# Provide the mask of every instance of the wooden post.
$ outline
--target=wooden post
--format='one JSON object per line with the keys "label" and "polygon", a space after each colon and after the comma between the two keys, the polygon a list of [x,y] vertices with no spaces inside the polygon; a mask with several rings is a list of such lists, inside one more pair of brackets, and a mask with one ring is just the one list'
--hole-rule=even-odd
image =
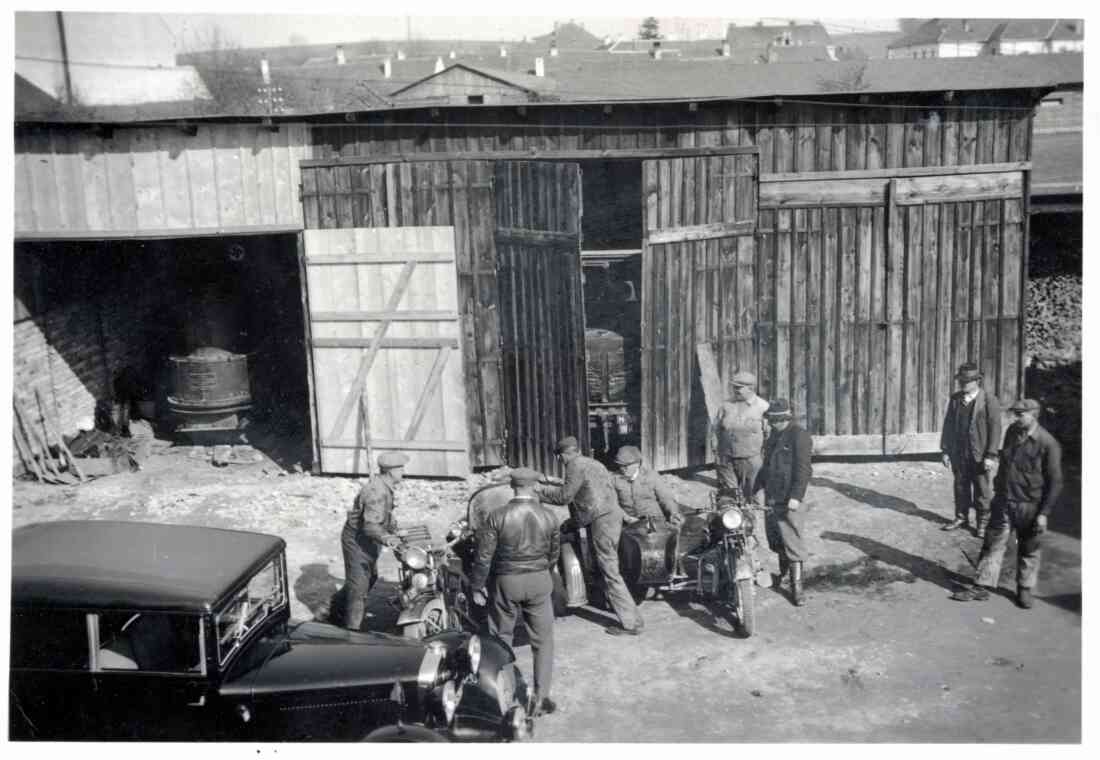
{"label": "wooden post", "polygon": [[318,422],[317,405],[314,387],[312,333],[311,329],[307,274],[305,264],[304,232],[299,231],[296,236],[296,242],[304,332],[303,341],[306,357],[307,379],[307,389],[309,401],[311,430],[310,437],[312,458],[311,469],[312,474],[320,474],[321,467],[319,443],[320,433]]}

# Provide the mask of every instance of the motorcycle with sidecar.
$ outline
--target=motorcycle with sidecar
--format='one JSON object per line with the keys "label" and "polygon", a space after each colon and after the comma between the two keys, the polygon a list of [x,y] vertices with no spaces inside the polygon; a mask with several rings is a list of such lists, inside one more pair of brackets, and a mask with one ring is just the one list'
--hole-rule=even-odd
{"label": "motorcycle with sidecar", "polygon": [[[623,527],[619,547],[620,572],[636,602],[640,603],[649,595],[690,592],[703,599],[724,604],[736,619],[738,628],[745,637],[755,632],[754,583],[757,570],[754,550],[756,519],[754,507],[739,493],[713,494],[705,508],[683,511],[684,521],[678,530],[662,520],[644,519]],[[588,532],[569,519],[562,523],[560,559],[552,574],[554,585],[553,602],[556,616],[568,615],[570,610],[604,598],[603,583]],[[485,485],[470,497],[466,518],[454,526],[449,537],[456,553],[447,571],[458,590],[454,604],[462,607],[462,616],[471,621],[483,621],[484,609],[469,603],[470,590],[461,586],[477,551],[472,537],[487,515],[510,501],[513,491],[507,483]]]}

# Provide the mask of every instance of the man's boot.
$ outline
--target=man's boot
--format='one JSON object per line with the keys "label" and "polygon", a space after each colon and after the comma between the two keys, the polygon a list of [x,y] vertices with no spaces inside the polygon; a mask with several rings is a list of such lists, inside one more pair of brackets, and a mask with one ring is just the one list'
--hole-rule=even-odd
{"label": "man's boot", "polygon": [[780,556],[779,561],[779,572],[777,577],[776,577],[774,585],[777,591],[781,589],[782,582],[788,574],[789,566],[789,562],[784,557]]}
{"label": "man's boot", "polygon": [[790,562],[790,578],[793,603],[797,606],[803,606],[805,602],[803,593],[802,574],[802,562]]}
{"label": "man's boot", "polygon": [[984,541],[987,531],[988,525],[990,521],[990,515],[987,513],[978,513],[976,517],[976,521],[975,536]]}
{"label": "man's boot", "polygon": [[1017,592],[1017,605],[1023,609],[1031,609],[1033,605],[1033,599],[1032,590],[1028,587],[1019,586]]}

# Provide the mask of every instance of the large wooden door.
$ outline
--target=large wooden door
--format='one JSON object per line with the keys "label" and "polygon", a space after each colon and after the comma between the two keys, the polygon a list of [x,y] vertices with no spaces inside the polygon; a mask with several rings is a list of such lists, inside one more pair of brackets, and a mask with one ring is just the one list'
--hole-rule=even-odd
{"label": "large wooden door", "polygon": [[495,239],[506,410],[508,464],[534,467],[548,473],[559,471],[553,449],[559,438],[573,434],[587,452],[589,439],[585,368],[584,311],[580,256],[580,214],[581,190],[579,165],[572,163],[500,161],[494,167],[494,192],[496,207]]}
{"label": "large wooden door", "polygon": [[757,156],[753,149],[730,149],[729,155],[648,160],[643,162],[643,217],[645,221],[642,266],[642,450],[648,464],[660,470],[703,464],[707,459],[707,429],[709,420],[696,353],[698,344],[709,344],[720,374],[727,381],[737,368],[757,372],[758,355],[755,326],[757,310],[756,277]]}
{"label": "large wooden door", "polygon": [[418,227],[311,229],[304,232],[307,287],[320,470],[326,473],[363,474],[371,472],[378,454],[388,451],[402,451],[411,458],[405,472],[418,475],[461,476],[470,472],[460,323],[457,302],[454,228],[450,226]]}

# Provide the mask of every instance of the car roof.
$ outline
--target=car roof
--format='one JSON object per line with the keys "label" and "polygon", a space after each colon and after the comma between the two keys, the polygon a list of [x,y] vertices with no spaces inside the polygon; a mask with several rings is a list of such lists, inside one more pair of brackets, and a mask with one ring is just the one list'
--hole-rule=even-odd
{"label": "car roof", "polygon": [[204,527],[116,521],[60,521],[28,525],[14,531],[12,559],[12,605],[93,608],[152,609],[167,611],[202,612],[210,609],[285,546],[285,540],[273,535]]}

